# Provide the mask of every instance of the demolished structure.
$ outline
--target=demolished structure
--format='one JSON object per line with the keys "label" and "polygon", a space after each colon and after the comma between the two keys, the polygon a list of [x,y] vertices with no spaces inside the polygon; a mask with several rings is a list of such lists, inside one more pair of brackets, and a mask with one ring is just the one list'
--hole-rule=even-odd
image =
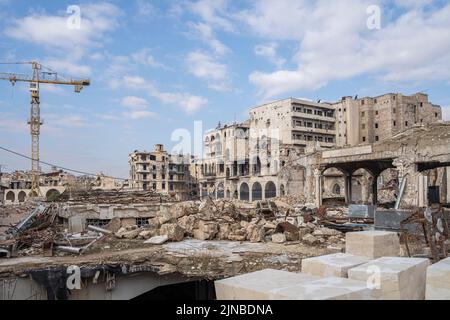
{"label": "demolished structure", "polygon": [[[436,272],[425,277],[426,271],[448,266],[450,183],[450,124],[440,121],[440,108],[427,102],[427,95],[419,94],[408,97],[397,94],[388,94],[377,98],[345,99],[337,104],[319,103],[295,99],[287,99],[254,108],[249,121],[222,126],[207,132],[204,138],[205,156],[201,159],[173,157],[158,144],[153,152],[132,152],[129,159],[130,177],[128,188],[115,186],[109,190],[67,189],[57,197],[32,205],[20,220],[12,220],[14,205],[8,204],[0,208],[6,231],[0,237],[0,255],[9,258],[0,260],[0,295],[9,299],[26,297],[31,286],[39,288],[36,297],[67,299],[94,297],[104,299],[133,298],[162,285],[198,280],[218,280],[210,298],[319,299],[413,299],[436,298],[436,292],[450,288],[439,288],[440,275]],[[383,278],[382,291],[373,292],[362,285],[368,264],[375,264],[389,280]],[[71,265],[82,265],[82,289],[65,288],[66,268]],[[362,128],[370,125],[370,133],[359,132],[356,138],[345,140],[354,127]],[[25,288],[11,294],[7,289],[12,281]],[[380,126],[389,112],[393,118],[388,130]],[[365,123],[369,105],[376,121]],[[408,274],[412,280],[406,284],[400,273]],[[387,271],[394,266],[394,276]],[[323,288],[313,294],[310,289]],[[125,282],[130,289],[125,294]]]}

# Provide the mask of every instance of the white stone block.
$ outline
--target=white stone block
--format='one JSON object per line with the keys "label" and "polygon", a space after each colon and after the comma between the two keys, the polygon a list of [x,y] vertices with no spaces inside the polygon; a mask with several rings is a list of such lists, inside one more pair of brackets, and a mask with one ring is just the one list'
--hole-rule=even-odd
{"label": "white stone block", "polygon": [[336,253],[334,254],[325,255],[304,259],[302,261],[302,273],[305,273],[317,276],[329,277],[330,276],[347,278],[349,269],[365,263],[369,262],[369,258],[360,256],[357,256],[345,253]]}
{"label": "white stone block", "polygon": [[307,281],[301,284],[289,286],[285,288],[271,290],[271,299],[278,300],[373,300],[372,290],[367,287],[365,282],[336,277],[326,277],[317,280]]}
{"label": "white stone block", "polygon": [[398,237],[397,233],[393,232],[370,230],[370,231],[350,232],[346,233],[346,253],[359,256],[364,256],[372,259],[376,259],[382,257],[391,256],[395,257],[399,255],[400,249],[399,237]]}
{"label": "white stone block", "polygon": [[269,269],[264,270],[242,275],[222,280],[215,281],[216,296],[218,300],[307,300],[344,299],[373,299],[371,292],[364,282],[342,278],[332,277],[323,278],[306,274]]}
{"label": "white stone block", "polygon": [[436,263],[432,265],[427,268],[426,279],[426,300],[450,300],[450,257]]}
{"label": "white stone block", "polygon": [[383,257],[348,270],[348,278],[366,282],[367,286],[374,288],[374,295],[376,299],[385,300],[421,300],[425,298],[425,290],[426,270],[429,264],[429,260],[424,258]]}
{"label": "white stone block", "polygon": [[216,296],[218,300],[267,300],[271,299],[271,290],[283,288],[295,284],[299,284],[308,281],[320,279],[319,277],[303,274],[271,269],[266,269],[254,272],[229,278],[215,281]]}

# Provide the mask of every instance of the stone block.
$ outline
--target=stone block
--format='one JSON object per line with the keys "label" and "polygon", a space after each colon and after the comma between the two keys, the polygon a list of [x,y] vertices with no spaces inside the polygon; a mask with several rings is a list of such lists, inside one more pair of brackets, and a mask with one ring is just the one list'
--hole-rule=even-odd
{"label": "stone block", "polygon": [[350,232],[346,233],[346,253],[359,256],[364,256],[373,259],[388,256],[398,256],[400,251],[399,237],[396,232],[380,231],[371,231]]}
{"label": "stone block", "polygon": [[272,290],[276,290],[294,284],[299,284],[305,282],[320,279],[317,277],[300,273],[296,273],[279,270],[269,269],[265,269],[263,270],[254,272],[229,278],[215,281],[216,296],[218,300],[268,300],[272,298]]}
{"label": "stone block", "polygon": [[374,218],[376,207],[375,205],[368,205],[350,204],[348,208],[349,209],[348,216],[352,218]]}
{"label": "stone block", "polygon": [[218,300],[304,300],[351,299],[355,300],[364,299],[373,299],[371,290],[369,290],[364,282],[342,278],[332,277],[322,278],[302,273],[296,273],[278,270],[268,269],[263,270],[230,278],[222,280],[215,281],[216,295]]}
{"label": "stone block", "polygon": [[336,253],[334,254],[325,255],[304,259],[302,261],[302,273],[305,273],[317,276],[329,277],[330,276],[348,278],[348,270],[359,265],[369,262],[369,258],[360,256],[357,256],[345,253]]}
{"label": "stone block", "polygon": [[271,299],[276,300],[372,300],[374,299],[372,290],[368,288],[365,282],[343,278],[335,277],[327,277],[314,280],[298,284],[293,284],[284,288],[272,290],[271,293]]}
{"label": "stone block", "polygon": [[167,235],[169,240],[174,241],[182,241],[184,238],[185,229],[184,229],[177,224],[175,223],[167,223],[162,225],[159,231],[160,235]]}
{"label": "stone block", "polygon": [[286,238],[285,234],[281,233],[276,233],[272,235],[272,242],[277,243],[282,243],[286,242]]}
{"label": "stone block", "polygon": [[383,257],[348,270],[348,275],[349,279],[357,280],[366,282],[369,286],[373,288],[374,298],[382,300],[421,300],[425,298],[426,270],[429,264],[429,260],[424,258]]}
{"label": "stone block", "polygon": [[450,257],[438,262],[432,265],[427,268],[426,277],[426,300],[450,300]]}

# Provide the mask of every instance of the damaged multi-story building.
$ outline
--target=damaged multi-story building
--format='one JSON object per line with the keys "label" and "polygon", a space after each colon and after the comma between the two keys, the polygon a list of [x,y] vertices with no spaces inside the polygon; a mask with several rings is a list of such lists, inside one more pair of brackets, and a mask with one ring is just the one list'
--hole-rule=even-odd
{"label": "damaged multi-story building", "polygon": [[[355,98],[345,97],[337,103],[315,102],[292,98],[280,100],[255,107],[250,110],[250,119],[242,123],[220,126],[205,133],[204,142],[204,157],[196,162],[201,197],[232,198],[251,201],[291,194],[303,193],[307,178],[305,171],[296,166],[297,160],[317,150],[322,150],[376,143],[383,141],[415,126],[428,125],[442,120],[441,107],[430,103],[426,94],[417,93],[410,96],[390,93],[375,97]],[[322,196],[345,198],[345,179],[343,173],[335,168],[329,168],[323,174]],[[370,198],[365,188],[373,178],[365,170],[355,170],[352,174],[353,193],[352,200],[358,202],[366,202]],[[394,169],[381,173],[378,184],[390,183],[391,177],[399,183]],[[438,174],[444,178],[447,174]]]}
{"label": "damaged multi-story building", "polygon": [[289,98],[254,107],[250,111],[250,119],[242,123],[220,126],[213,130],[206,132],[204,139],[204,158],[195,164],[200,167],[199,186],[202,197],[209,195],[219,198],[232,198],[250,201],[276,197],[295,192],[303,182],[304,178],[301,171],[296,171],[291,161],[313,147],[330,148],[335,145],[335,127],[334,108],[329,104]]}
{"label": "damaged multi-story building", "polygon": [[175,197],[176,199],[181,200],[189,198],[192,194],[195,184],[191,176],[189,168],[190,162],[182,155],[172,155],[167,152],[162,144],[156,144],[153,152],[136,150],[129,154],[130,178],[130,183],[129,187],[134,190],[152,190],[161,193],[166,193]]}

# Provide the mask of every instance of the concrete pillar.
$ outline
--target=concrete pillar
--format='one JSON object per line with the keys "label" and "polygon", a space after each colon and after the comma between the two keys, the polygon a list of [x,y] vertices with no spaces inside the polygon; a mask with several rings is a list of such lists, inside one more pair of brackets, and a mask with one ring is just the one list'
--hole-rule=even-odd
{"label": "concrete pillar", "polygon": [[446,202],[449,203],[450,203],[450,167],[446,167],[446,198]]}
{"label": "concrete pillar", "polygon": [[322,174],[320,170],[318,169],[317,168],[314,172],[315,180],[315,205],[318,207],[322,205]]}
{"label": "concrete pillar", "polygon": [[352,198],[352,174],[347,174],[349,175],[345,175],[345,198],[346,204],[351,204]]}
{"label": "concrete pillar", "polygon": [[417,178],[418,194],[418,206],[421,207],[426,207],[428,204],[427,194],[428,188],[428,176],[422,174],[418,174]]}

